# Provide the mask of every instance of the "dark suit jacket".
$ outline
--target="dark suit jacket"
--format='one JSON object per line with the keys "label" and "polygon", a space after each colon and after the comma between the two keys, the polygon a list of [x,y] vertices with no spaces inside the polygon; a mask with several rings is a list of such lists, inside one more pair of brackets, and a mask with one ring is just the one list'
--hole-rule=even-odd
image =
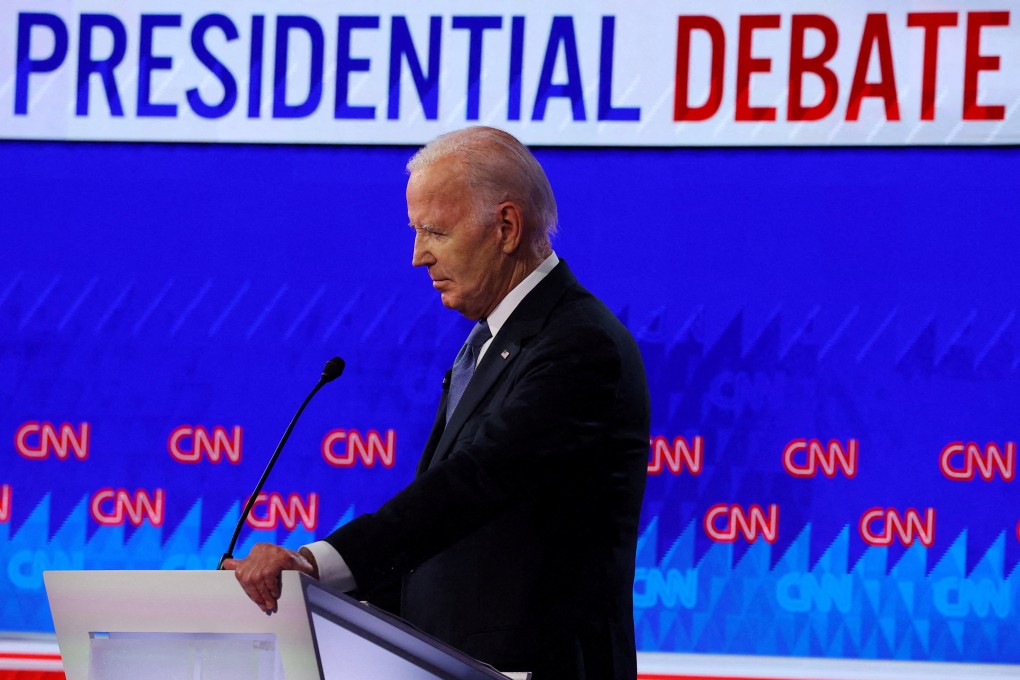
{"label": "dark suit jacket", "polygon": [[368,591],[402,577],[401,615],[425,631],[502,670],[533,671],[535,680],[620,679],[636,677],[632,593],[636,543],[647,461],[650,409],[644,368],[634,339],[609,310],[578,283],[563,261],[518,306],[489,346],[449,423],[444,425],[446,390],[415,480],[377,512],[359,517],[327,537],[350,567],[360,589]]}

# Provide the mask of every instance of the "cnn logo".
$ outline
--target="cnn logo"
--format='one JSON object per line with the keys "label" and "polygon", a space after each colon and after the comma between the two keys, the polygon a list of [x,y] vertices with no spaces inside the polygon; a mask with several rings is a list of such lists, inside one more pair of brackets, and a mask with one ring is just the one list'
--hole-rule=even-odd
{"label": "cnn logo", "polygon": [[1007,442],[1001,447],[993,443],[988,443],[983,449],[976,443],[953,442],[944,447],[940,455],[940,469],[946,478],[956,481],[972,481],[978,476],[985,481],[990,481],[996,477],[996,473],[1005,481],[1014,481],[1016,465],[1016,442]]}
{"label": "cnn logo", "polygon": [[318,508],[318,493],[312,492],[305,498],[296,493],[289,494],[286,498],[280,493],[268,493],[262,492],[257,495],[247,519],[247,524],[257,530],[270,530],[278,528],[282,524],[287,530],[294,530],[300,524],[307,530],[315,530],[317,526]]}
{"label": "cnn logo", "polygon": [[39,460],[48,458],[52,455],[61,460],[65,460],[73,457],[79,460],[87,460],[89,453],[90,425],[86,422],[80,423],[77,429],[69,423],[62,423],[59,427],[49,422],[32,421],[23,424],[15,433],[15,448],[21,456],[28,459]]}
{"label": "cnn logo", "polygon": [[647,473],[653,475],[660,474],[666,470],[675,475],[687,470],[691,475],[699,475],[702,469],[703,459],[703,440],[702,436],[696,436],[689,442],[683,437],[675,437],[671,444],[665,436],[650,437],[650,460],[647,467]]}
{"label": "cnn logo", "polygon": [[375,467],[377,460],[383,468],[393,468],[395,461],[396,433],[393,429],[386,430],[385,439],[378,431],[371,429],[364,434],[354,429],[335,429],[326,434],[321,445],[322,456],[329,465],[336,467],[354,467],[359,460],[364,467]]}
{"label": "cnn logo", "polygon": [[165,519],[165,490],[157,489],[151,493],[145,490],[136,490],[133,494],[124,489],[103,488],[92,495],[90,506],[91,517],[101,526],[122,526],[126,524],[138,527],[147,521],[154,527],[162,526]]}
{"label": "cnn logo", "polygon": [[242,456],[242,444],[243,432],[240,426],[234,425],[229,433],[224,427],[216,426],[211,431],[201,426],[181,425],[173,430],[168,439],[168,451],[176,462],[193,464],[200,462],[203,458],[217,464],[224,458],[233,464],[239,463]]}
{"label": "cnn logo", "polygon": [[904,546],[911,546],[916,540],[926,547],[931,547],[935,539],[935,509],[930,507],[925,509],[923,516],[917,509],[909,508],[902,513],[897,509],[876,507],[868,510],[861,516],[859,523],[859,532],[864,541],[870,545],[880,547],[890,546],[897,540]]}
{"label": "cnn logo", "polygon": [[739,505],[720,503],[710,507],[704,517],[704,528],[707,535],[715,542],[733,543],[742,537],[748,542],[755,542],[760,537],[770,544],[775,542],[778,536],[779,506],[775,504],[769,504],[767,513],[759,504],[752,504],[748,510]]}
{"label": "cnn logo", "polygon": [[828,478],[834,478],[839,471],[848,478],[856,477],[858,466],[858,443],[856,439],[850,439],[845,445],[836,440],[830,440],[826,446],[818,439],[796,439],[787,444],[783,452],[783,467],[793,477],[805,478],[816,477],[820,472]]}

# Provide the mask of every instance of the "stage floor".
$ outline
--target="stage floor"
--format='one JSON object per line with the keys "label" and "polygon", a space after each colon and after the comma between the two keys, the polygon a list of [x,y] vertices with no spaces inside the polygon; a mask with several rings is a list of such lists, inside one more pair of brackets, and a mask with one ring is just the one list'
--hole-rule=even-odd
{"label": "stage floor", "polygon": [[[1020,666],[1012,665],[907,662],[787,657],[685,654],[638,653],[639,680],[960,680],[965,679],[1020,680]],[[53,636],[0,636],[0,680],[64,680],[58,645]]]}

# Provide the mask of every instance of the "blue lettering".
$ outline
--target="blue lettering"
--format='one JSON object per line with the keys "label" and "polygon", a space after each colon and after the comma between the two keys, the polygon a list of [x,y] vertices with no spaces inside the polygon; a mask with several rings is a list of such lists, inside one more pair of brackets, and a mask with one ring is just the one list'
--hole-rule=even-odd
{"label": "blue lettering", "polygon": [[336,96],[334,114],[335,119],[375,119],[375,106],[353,106],[348,103],[350,73],[354,71],[368,72],[370,65],[370,58],[352,58],[350,54],[351,31],[357,29],[378,29],[380,24],[378,16],[340,16],[338,23],[338,36],[336,78]]}
{"label": "blue lettering", "polygon": [[467,102],[466,120],[479,120],[480,96],[480,85],[483,41],[484,31],[488,29],[500,29],[502,25],[502,19],[498,17],[454,17],[452,25],[453,29],[468,29],[469,35]]}
{"label": "blue lettering", "polygon": [[516,15],[512,20],[511,29],[511,47],[509,73],[508,104],[507,120],[520,120],[521,114],[522,84],[522,78],[524,47],[524,35],[525,17]]}
{"label": "blue lettering", "polygon": [[615,38],[615,17],[605,15],[602,19],[602,29],[600,59],[600,71],[598,109],[598,120],[627,121],[636,121],[640,119],[640,109],[636,107],[613,107],[612,102],[613,57]]}
{"label": "blue lettering", "polygon": [[15,552],[11,557],[7,566],[7,575],[11,583],[17,588],[24,590],[40,590],[43,586],[43,572],[49,570],[79,570],[84,568],[84,553],[80,551],[74,551],[69,554],[60,549],[40,550],[31,550],[26,549]]}
{"label": "blue lettering", "polygon": [[236,40],[239,36],[238,30],[229,18],[221,14],[210,14],[202,17],[193,28],[191,36],[192,50],[198,59],[222,84],[224,91],[223,98],[219,104],[212,106],[203,101],[197,87],[189,89],[185,94],[193,111],[198,115],[205,118],[218,118],[227,115],[237,101],[237,81],[227,68],[209,51],[204,42],[204,37],[207,30],[214,26],[220,29],[228,41]]}
{"label": "blue lettering", "polygon": [[[122,61],[126,53],[127,35],[123,23],[113,15],[105,14],[82,14],[80,24],[80,38],[78,56],[77,92],[76,115],[87,116],[89,105],[89,79],[92,74],[99,74],[112,116],[122,117],[124,113],[113,71]],[[92,38],[93,28],[100,26],[109,31],[114,42],[109,56],[104,59],[92,59]]]}
{"label": "blue lettering", "polygon": [[1004,619],[1009,615],[1011,607],[1011,594],[1010,582],[1001,582],[997,588],[994,581],[986,578],[978,580],[951,577],[947,577],[936,582],[933,589],[934,601],[937,610],[944,616],[958,618],[966,617],[972,612],[979,618],[988,618],[993,610],[998,618]]}
{"label": "blue lettering", "polygon": [[634,591],[634,607],[645,608],[655,607],[660,601],[666,608],[675,608],[678,604],[686,609],[692,609],[697,605],[698,569],[688,569],[685,574],[675,568],[667,570],[664,577],[662,570],[653,568],[639,568],[635,570]]}
{"label": "blue lettering", "polygon": [[853,583],[851,575],[822,574],[820,581],[813,573],[791,573],[783,576],[776,585],[776,596],[778,604],[787,611],[797,613],[806,613],[814,609],[823,613],[829,613],[834,606],[841,613],[848,613],[852,605]]}
{"label": "blue lettering", "polygon": [[157,70],[172,70],[172,56],[154,56],[152,52],[153,34],[156,28],[176,28],[181,26],[181,15],[141,15],[141,27],[137,103],[137,116],[142,117],[175,117],[177,113],[177,104],[156,104],[151,102],[151,72]]}
{"label": "blue lettering", "polygon": [[[310,16],[278,16],[275,50],[273,118],[300,118],[310,116],[321,102],[324,52],[324,37],[320,25]],[[300,30],[307,34],[311,44],[309,91],[302,102],[295,104],[287,104],[286,99],[289,37],[292,29]]]}
{"label": "blue lettering", "polygon": [[428,63],[428,73],[423,70],[412,40],[406,18],[401,16],[393,16],[392,21],[390,52],[389,85],[388,119],[395,120],[399,118],[402,62],[405,57],[426,118],[433,121],[438,118],[441,30],[441,16],[432,16],[430,20]]}
{"label": "blue lettering", "polygon": [[262,85],[262,73],[264,38],[264,15],[253,15],[252,20],[251,48],[249,62],[249,85],[247,118],[259,118],[260,112]]}
{"label": "blue lettering", "polygon": [[[565,97],[571,101],[573,117],[574,121],[584,121],[586,118],[573,18],[568,16],[556,16],[553,20],[538,86],[537,94],[532,116],[533,120],[544,120],[548,100],[553,97]],[[561,43],[563,48],[567,73],[566,83],[553,84],[552,79]]]}
{"label": "blue lettering", "polygon": [[713,407],[725,411],[731,411],[739,416],[747,409],[759,412],[767,403],[782,404],[784,386],[781,375],[773,378],[762,372],[756,372],[752,375],[745,372],[735,372],[721,369],[713,379],[704,397],[702,406],[704,414]]}
{"label": "blue lettering", "polygon": [[[44,73],[56,70],[65,59],[68,47],[68,34],[66,26],[57,15],[44,13],[19,13],[18,22],[18,33],[16,50],[15,115],[27,115],[29,95],[29,78],[31,73]],[[54,42],[53,52],[47,57],[39,59],[31,59],[31,33],[34,26],[48,27],[53,34]]]}

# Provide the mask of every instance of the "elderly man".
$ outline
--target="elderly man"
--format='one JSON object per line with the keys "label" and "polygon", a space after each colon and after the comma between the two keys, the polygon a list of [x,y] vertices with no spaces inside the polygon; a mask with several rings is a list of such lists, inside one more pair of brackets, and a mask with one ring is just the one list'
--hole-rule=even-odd
{"label": "elderly man", "polygon": [[245,590],[265,611],[275,608],[281,569],[297,569],[369,599],[398,583],[400,614],[423,630],[502,670],[532,670],[535,679],[602,678],[617,680],[636,676],[632,597],[635,550],[647,459],[650,407],[642,361],[633,338],[605,306],[581,286],[550,246],[557,219],[555,200],[544,171],[526,147],[508,133],[479,126],[440,137],[421,149],[408,163],[407,207],[414,238],[412,265],[426,268],[444,305],[477,322],[445,382],[436,420],[413,482],[374,513],[358,517],[323,540],[295,552],[260,543],[246,559],[228,561]]}

